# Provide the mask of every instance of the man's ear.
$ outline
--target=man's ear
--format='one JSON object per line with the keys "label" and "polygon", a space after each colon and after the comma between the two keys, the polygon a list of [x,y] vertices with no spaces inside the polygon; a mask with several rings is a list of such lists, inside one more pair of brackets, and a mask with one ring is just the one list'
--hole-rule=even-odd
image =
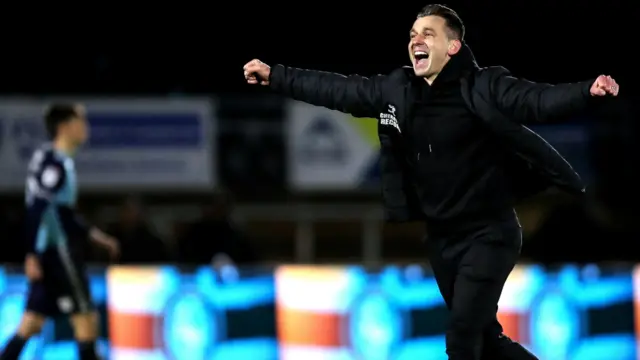
{"label": "man's ear", "polygon": [[448,54],[450,56],[452,56],[458,53],[460,50],[462,46],[462,44],[460,40],[451,40],[453,41],[449,41]]}

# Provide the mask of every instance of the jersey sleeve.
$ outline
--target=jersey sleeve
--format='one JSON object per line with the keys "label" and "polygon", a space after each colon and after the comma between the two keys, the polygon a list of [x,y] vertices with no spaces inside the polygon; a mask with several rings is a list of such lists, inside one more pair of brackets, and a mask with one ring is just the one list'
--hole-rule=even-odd
{"label": "jersey sleeve", "polygon": [[40,188],[42,192],[42,196],[50,199],[56,195],[64,185],[66,178],[66,174],[64,168],[62,164],[58,162],[48,162],[43,168],[37,180]]}
{"label": "jersey sleeve", "polygon": [[34,153],[28,165],[28,172],[26,185],[27,205],[34,199],[42,199],[48,201],[54,200],[55,196],[64,186],[66,179],[66,174],[64,164],[49,152],[39,150]]}
{"label": "jersey sleeve", "polygon": [[41,231],[41,225],[46,212],[51,211],[56,212],[56,216],[61,219],[63,223],[71,224],[74,235],[86,237],[89,232],[89,228],[77,215],[74,210],[68,207],[59,206],[56,202],[58,194],[64,187],[67,180],[67,174],[63,163],[51,157],[43,156],[39,154],[35,154],[29,166],[29,174],[27,180],[27,186],[26,247],[27,253],[38,253],[37,245],[39,236],[42,236]]}
{"label": "jersey sleeve", "polygon": [[45,213],[54,201],[57,193],[64,187],[65,177],[64,166],[59,162],[52,159],[50,155],[43,151],[37,151],[33,156],[28,166],[28,174],[26,182],[26,209],[27,211],[25,224],[26,248],[27,253],[36,253],[38,240],[39,236],[44,236],[41,234],[41,226]]}

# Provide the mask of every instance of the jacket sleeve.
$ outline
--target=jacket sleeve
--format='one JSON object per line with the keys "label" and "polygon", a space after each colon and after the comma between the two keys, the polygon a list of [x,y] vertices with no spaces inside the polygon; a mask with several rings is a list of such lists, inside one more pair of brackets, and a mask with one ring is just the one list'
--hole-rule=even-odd
{"label": "jacket sleeve", "polygon": [[498,108],[506,114],[516,119],[520,122],[542,122],[576,114],[584,111],[591,101],[590,88],[595,80],[554,85],[532,82],[511,76],[508,70],[501,68],[493,77],[491,84],[491,90],[492,99]]}
{"label": "jacket sleeve", "polygon": [[270,88],[276,92],[285,96],[314,105],[352,114],[357,117],[377,117],[383,105],[382,88],[385,76],[380,75],[369,78],[356,75],[346,76],[334,73],[310,70],[305,70],[277,65],[271,68],[270,81]]}

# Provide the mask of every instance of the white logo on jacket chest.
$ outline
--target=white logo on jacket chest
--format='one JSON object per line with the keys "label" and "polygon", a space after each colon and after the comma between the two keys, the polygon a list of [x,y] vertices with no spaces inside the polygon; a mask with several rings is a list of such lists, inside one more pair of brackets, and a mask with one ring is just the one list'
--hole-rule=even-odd
{"label": "white logo on jacket chest", "polygon": [[398,132],[401,132],[400,127],[399,127],[396,115],[396,110],[395,106],[391,105],[388,105],[388,110],[385,112],[380,113],[380,124],[386,126],[392,126],[398,130]]}

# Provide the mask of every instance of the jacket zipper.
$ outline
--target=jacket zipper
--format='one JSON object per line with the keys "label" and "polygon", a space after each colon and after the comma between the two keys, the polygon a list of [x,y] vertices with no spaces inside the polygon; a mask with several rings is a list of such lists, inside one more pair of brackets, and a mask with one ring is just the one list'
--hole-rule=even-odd
{"label": "jacket zipper", "polygon": [[[413,107],[409,104],[406,109],[407,118],[411,121],[410,125],[411,127],[414,120]],[[427,143],[428,149],[428,156],[432,156],[433,152],[432,144],[429,137],[429,129],[427,129],[427,133],[425,139]],[[417,99],[413,93],[414,90],[409,86],[408,90],[409,94],[408,98],[411,100],[406,103],[411,104],[415,104]],[[418,151],[417,156],[417,160],[419,162],[421,153],[422,152]],[[415,143],[415,137],[414,139],[414,145]]]}
{"label": "jacket zipper", "polygon": [[[428,146],[428,152],[431,157],[433,150],[432,152],[432,147],[431,142],[430,144],[427,138]],[[417,159],[419,162],[420,158],[421,152],[418,152],[417,155]]]}
{"label": "jacket zipper", "polygon": [[[413,125],[413,111],[412,104],[415,104],[416,99],[413,94],[411,85],[410,85],[404,89],[406,90],[405,97],[410,101],[405,101],[405,109],[406,119],[404,123],[408,125],[410,129]],[[427,133],[426,139],[428,147],[428,153],[430,157],[433,153],[432,144]],[[419,162],[421,153],[419,150],[416,157]],[[415,146],[415,137],[412,137],[413,146]]]}
{"label": "jacket zipper", "polygon": [[432,144],[430,140],[429,133],[428,125],[427,127],[425,124],[425,127],[427,131],[427,133],[425,137],[428,147],[428,152],[429,156],[432,156],[433,154]]}

